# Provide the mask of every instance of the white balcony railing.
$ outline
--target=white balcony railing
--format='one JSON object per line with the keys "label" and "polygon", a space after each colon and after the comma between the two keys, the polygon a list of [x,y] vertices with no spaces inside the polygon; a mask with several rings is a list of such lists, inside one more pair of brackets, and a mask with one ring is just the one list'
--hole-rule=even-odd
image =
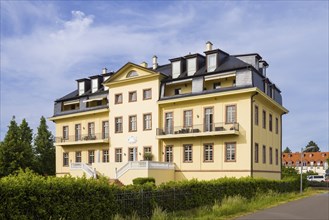
{"label": "white balcony railing", "polygon": [[84,163],[71,163],[70,169],[71,168],[72,170],[76,170],[80,169],[82,170],[91,177],[96,178],[96,173],[93,168],[88,165]]}
{"label": "white balcony railing", "polygon": [[148,170],[149,169],[167,169],[167,170],[171,169],[175,169],[175,165],[172,163],[164,162],[146,161],[130,161],[122,167],[116,171],[116,179],[120,178],[121,176],[129,170],[132,169]]}

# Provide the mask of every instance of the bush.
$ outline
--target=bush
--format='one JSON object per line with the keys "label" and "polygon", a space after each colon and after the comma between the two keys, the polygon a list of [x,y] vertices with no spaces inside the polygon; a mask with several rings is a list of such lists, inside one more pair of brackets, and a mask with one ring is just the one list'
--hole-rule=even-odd
{"label": "bush", "polygon": [[133,184],[136,185],[143,185],[147,183],[151,183],[155,184],[155,179],[151,177],[141,177],[133,179]]}
{"label": "bush", "polygon": [[[21,172],[16,175],[8,176],[0,179],[0,219],[77,219],[82,217],[84,219],[109,219],[129,216],[134,215],[150,217],[155,207],[161,207],[163,214],[174,211],[192,209],[200,206],[211,205],[216,201],[221,202],[225,198],[237,196],[247,200],[255,197],[257,193],[264,193],[268,192],[279,193],[297,191],[299,190],[299,178],[286,179],[281,181],[264,179],[242,178],[238,179],[234,178],[224,178],[208,181],[201,181],[193,180],[177,182],[170,182],[156,187],[154,184],[154,179],[139,178],[137,185],[131,185],[120,188],[114,185],[110,185],[105,178],[96,180],[94,179],[63,177],[62,178],[38,176],[30,171],[25,172]],[[153,215],[160,215],[160,210],[158,214],[153,212]]]}

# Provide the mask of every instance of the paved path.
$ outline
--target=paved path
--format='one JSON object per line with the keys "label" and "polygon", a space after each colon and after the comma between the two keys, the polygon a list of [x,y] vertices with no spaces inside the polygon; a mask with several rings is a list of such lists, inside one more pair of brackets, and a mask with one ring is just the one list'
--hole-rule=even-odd
{"label": "paved path", "polygon": [[306,198],[284,204],[248,215],[239,218],[236,220],[241,220],[261,219],[265,220],[266,219],[280,219],[285,220],[296,219],[319,220],[329,220],[329,193],[321,194]]}

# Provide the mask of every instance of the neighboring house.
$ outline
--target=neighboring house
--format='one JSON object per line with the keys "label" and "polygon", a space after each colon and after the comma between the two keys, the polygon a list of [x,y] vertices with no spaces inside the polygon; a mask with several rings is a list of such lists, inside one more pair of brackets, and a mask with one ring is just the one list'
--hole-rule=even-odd
{"label": "neighboring house", "polygon": [[270,81],[266,74],[267,62],[258,54],[231,55],[219,49],[212,49],[212,44],[207,41],[205,54],[192,54],[171,59],[169,64],[158,65],[156,56],[153,57],[152,68],[144,62],[139,65],[129,62],[114,73],[107,73],[106,68],[102,74],[85,79],[78,80],[78,89],[55,102],[54,116],[49,119],[56,123],[56,172],[58,176],[68,174],[80,176],[84,173],[92,177],[96,172],[128,184],[136,177],[154,177],[157,183],[195,178],[205,180],[223,177],[240,177],[247,176],[280,179],[281,167],[282,115],[288,112],[282,105],[281,92],[275,84]]}
{"label": "neighboring house", "polygon": [[[321,175],[326,173],[325,172],[327,168],[328,170],[328,163],[327,159],[329,158],[329,152],[304,152],[303,155],[303,173],[307,172],[308,171],[313,171]],[[292,167],[296,169],[300,174],[301,164],[301,154],[300,152],[296,152],[294,153],[283,153],[282,156],[282,165],[288,167]]]}

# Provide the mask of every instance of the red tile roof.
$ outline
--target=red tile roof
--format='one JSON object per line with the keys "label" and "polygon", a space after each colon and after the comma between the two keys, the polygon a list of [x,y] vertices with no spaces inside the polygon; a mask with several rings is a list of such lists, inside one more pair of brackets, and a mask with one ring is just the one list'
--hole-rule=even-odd
{"label": "red tile roof", "polygon": [[[329,152],[304,152],[303,159],[303,161],[306,161],[308,165],[312,160],[314,163],[315,166],[319,160],[320,161],[320,165],[323,165],[325,162],[329,157]],[[282,163],[284,164],[288,164],[288,162],[291,162],[291,166],[296,166],[296,162],[301,160],[301,155],[298,151],[297,153],[282,153]]]}

